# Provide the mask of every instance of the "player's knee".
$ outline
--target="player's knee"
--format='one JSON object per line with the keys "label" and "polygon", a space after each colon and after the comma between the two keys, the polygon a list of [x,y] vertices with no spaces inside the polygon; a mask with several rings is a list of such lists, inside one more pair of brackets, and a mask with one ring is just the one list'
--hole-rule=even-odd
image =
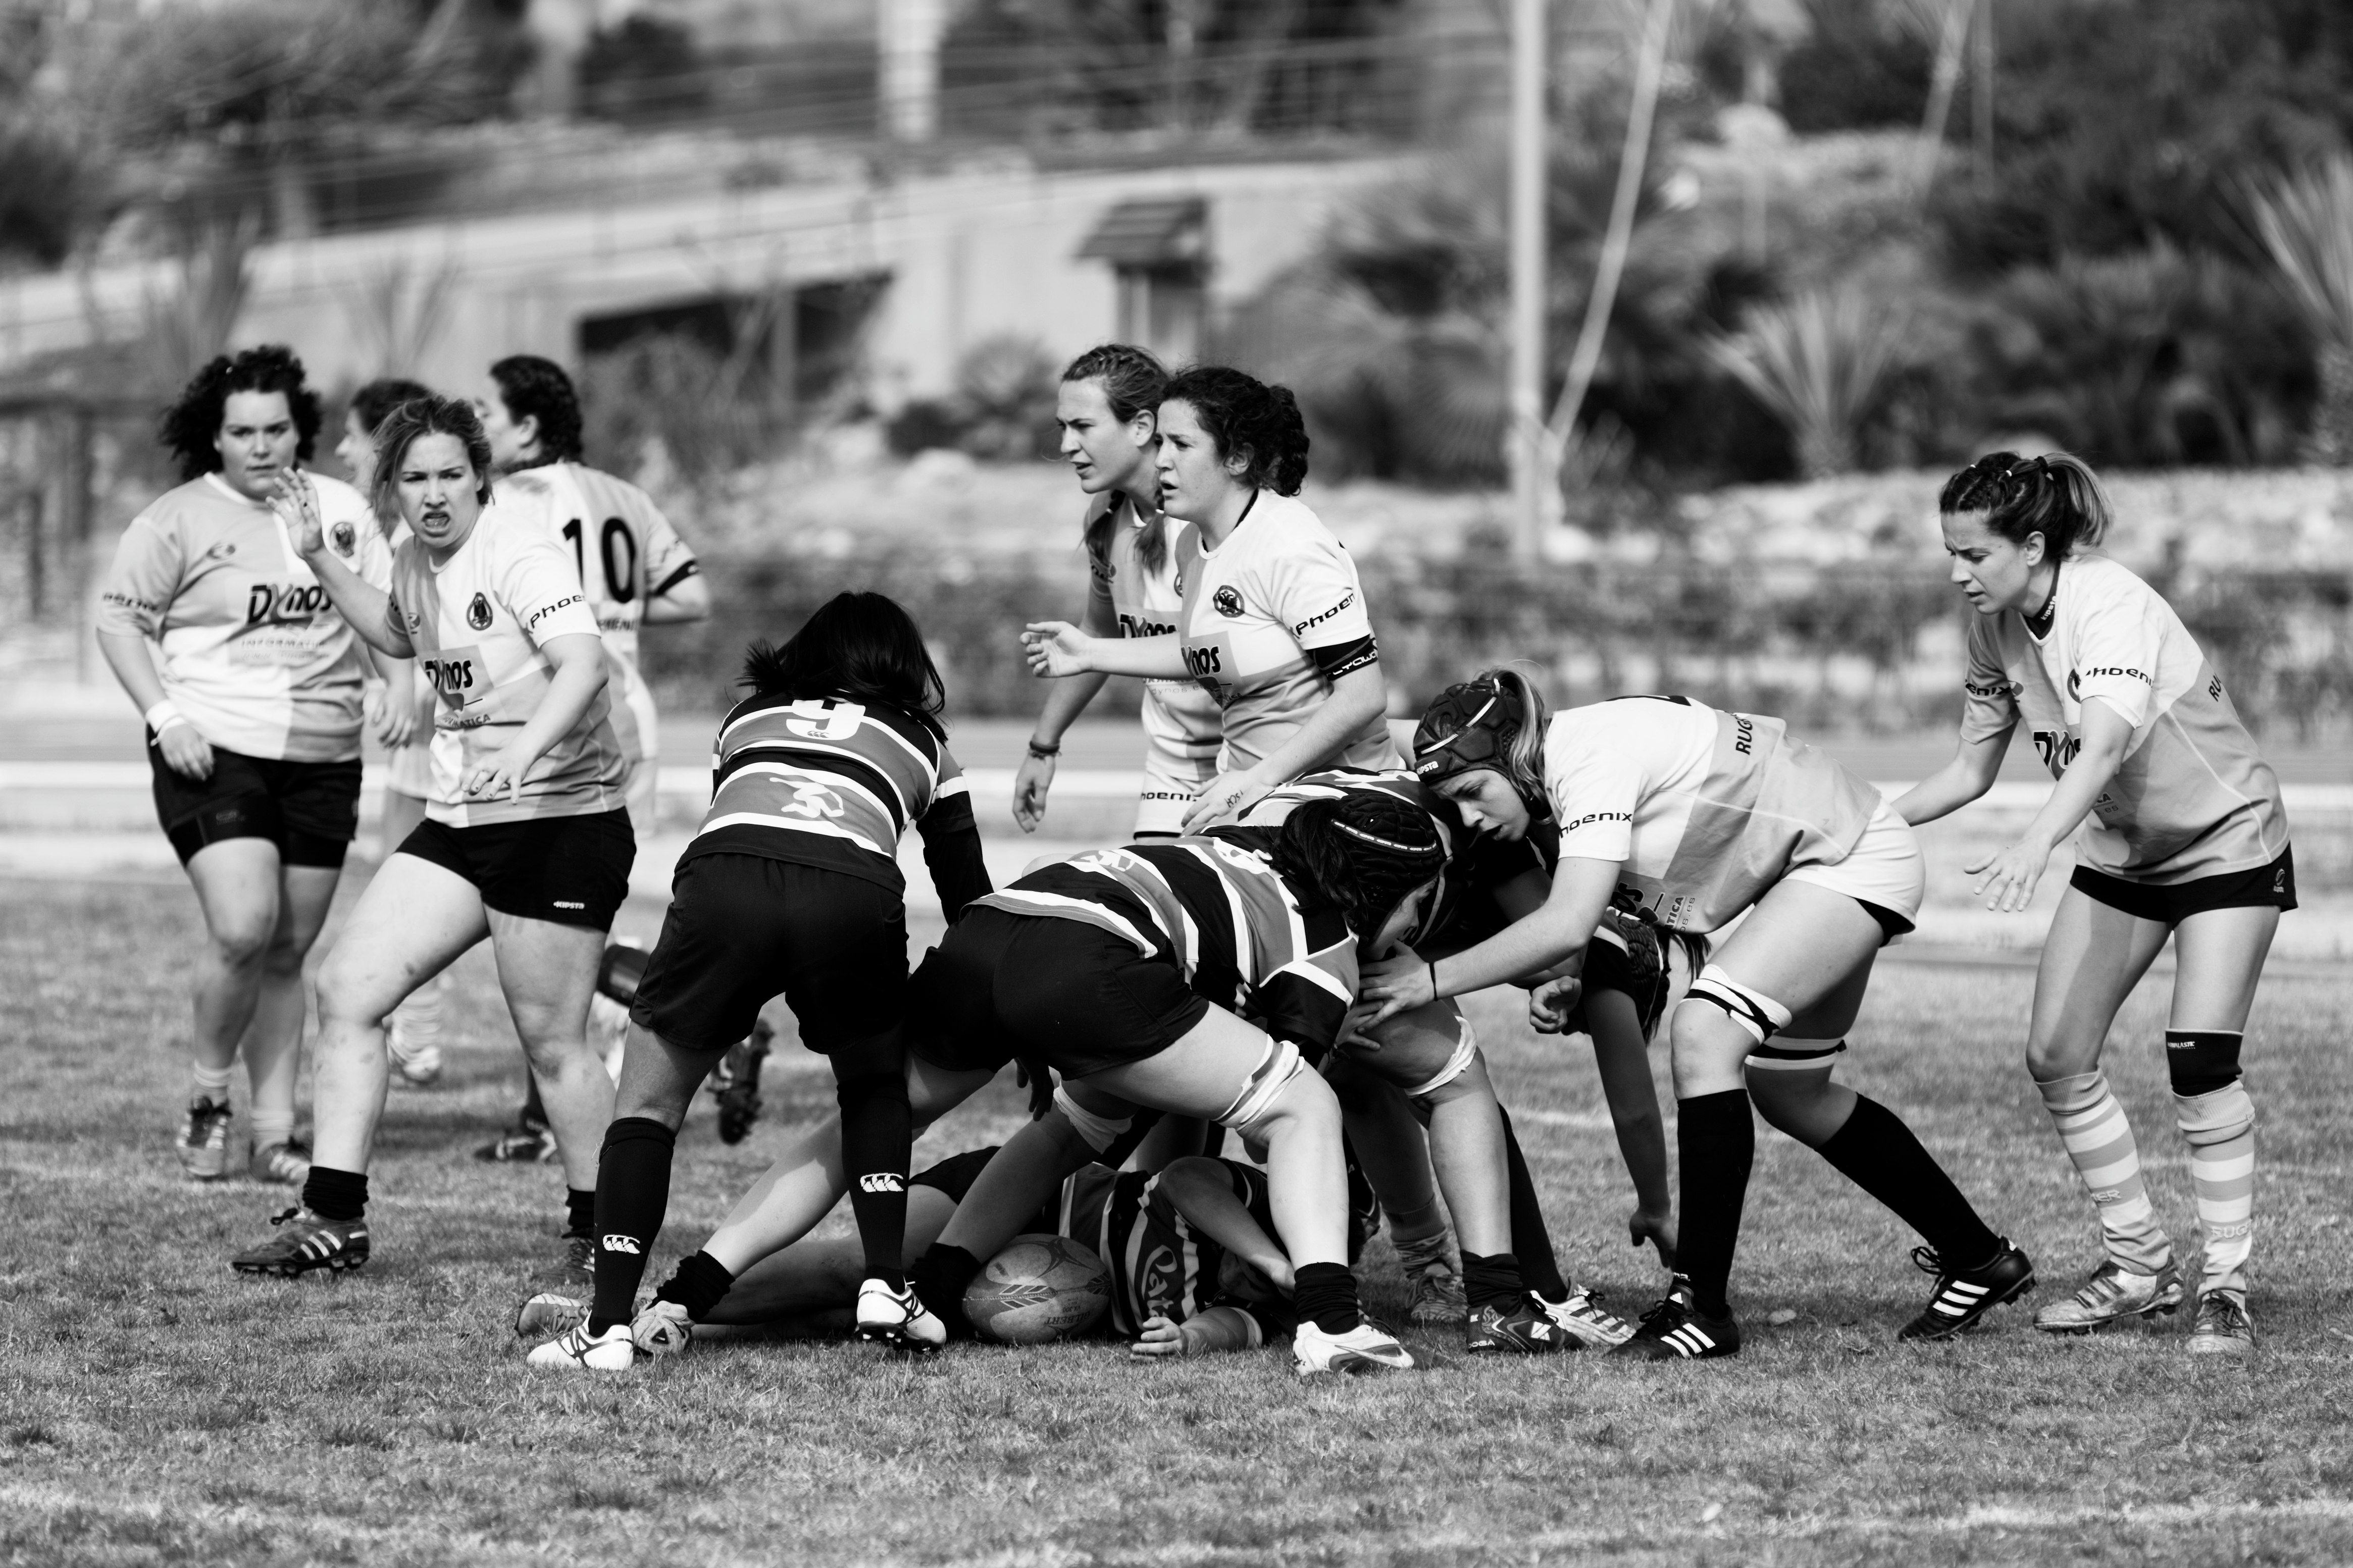
{"label": "player's knee", "polygon": [[269,959],[278,933],[275,910],[231,911],[212,923],[209,930],[210,943],[216,959],[227,968],[239,972],[259,969]]}
{"label": "player's knee", "polygon": [[1250,1140],[1266,1141],[1279,1125],[1289,1124],[1337,1130],[1341,1121],[1338,1102],[1321,1077],[1307,1069],[1297,1047],[1289,1041],[1271,1039],[1261,1059],[1226,1110],[1213,1120]]}
{"label": "player's knee", "polygon": [[1090,1105],[1064,1084],[1055,1089],[1054,1107],[1080,1141],[1099,1155],[1105,1152],[1133,1127],[1134,1113],[1121,1114]]}
{"label": "player's knee", "polygon": [[2168,1030],[2165,1037],[2167,1067],[2172,1090],[2177,1097],[2192,1098],[2213,1093],[2239,1081],[2242,1075],[2240,1058],[2242,1035],[2236,1031],[2206,1031]]}

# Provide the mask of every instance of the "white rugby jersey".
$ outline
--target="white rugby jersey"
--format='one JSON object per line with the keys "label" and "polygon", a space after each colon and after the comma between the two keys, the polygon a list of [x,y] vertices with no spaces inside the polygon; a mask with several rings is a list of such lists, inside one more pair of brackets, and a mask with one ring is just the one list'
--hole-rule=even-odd
{"label": "white rugby jersey", "polygon": [[1682,697],[1633,697],[1562,710],[1549,722],[1544,753],[1546,789],[1559,831],[1559,857],[1623,861],[1619,888],[1672,929],[1704,933],[1717,929],[1757,900],[1791,868],[1838,863],[1852,850],[1882,800],[1875,790],[1814,747],[1788,738],[1780,720],[1715,710]]}
{"label": "white rugby jersey", "polygon": [[2063,774],[2080,750],[2083,702],[2096,696],[2133,726],[2125,760],[2075,836],[2079,862],[2109,875],[2163,884],[2258,868],[2279,857],[2290,841],[2279,782],[2254,745],[2221,682],[2169,604],[2128,569],[2104,555],[2076,552],[2059,564],[2052,634],[2038,642],[2017,612],[1971,616],[1966,637],[1968,667],[1961,738],[1972,742],[2003,735],[2023,716],[2038,752],[2055,778]]}
{"label": "white rugby jersey", "polygon": [[527,517],[519,517],[495,500],[482,511],[467,541],[438,568],[421,540],[408,538],[395,553],[389,622],[395,636],[408,642],[438,695],[431,747],[432,784],[427,816],[459,827],[621,810],[630,762],[610,721],[611,687],[597,694],[579,721],[527,770],[517,802],[503,793],[476,800],[462,794],[466,774],[503,749],[533,715],[553,684],[554,666],[540,650],[551,637],[599,633],[569,558]]}
{"label": "white rugby jersey", "polygon": [[[1109,598],[1121,638],[1173,635],[1178,631],[1183,597],[1178,584],[1178,536],[1192,525],[1164,519],[1165,548],[1158,569],[1148,569],[1138,556],[1138,538],[1148,522],[1124,495],[1106,507],[1100,500],[1091,507],[1087,523],[1089,564],[1095,588]],[[1223,716],[1213,695],[1189,679],[1145,680],[1141,720],[1152,747],[1168,755],[1200,763],[1214,763],[1223,739]],[[1107,509],[1112,515],[1099,536],[1096,524]]]}
{"label": "white rugby jersey", "polygon": [[[250,756],[303,762],[344,761],[360,755],[364,659],[357,639],[300,555],[290,526],[272,506],[243,497],[215,472],[176,487],[142,510],[123,534],[100,591],[97,630],[143,636],[161,644],[160,673],[166,694],[209,743]],[[366,503],[352,486],[311,474],[330,549],[363,578],[380,589],[389,584],[390,552]]]}
{"label": "white rugby jersey", "polygon": [[[1215,551],[1207,547],[1196,527],[1185,530],[1176,542],[1180,594],[1179,630],[1188,669],[1221,709],[1223,744],[1219,768],[1229,772],[1252,767],[1287,742],[1330,693],[1338,676],[1377,663],[1377,650],[1356,567],[1335,536],[1299,500],[1260,489],[1240,524]],[[1376,714],[1343,748],[1320,764],[1387,769],[1403,763],[1381,715]]]}
{"label": "white rugby jersey", "polygon": [[659,752],[652,701],[638,667],[638,632],[647,602],[700,571],[696,556],[645,491],[618,478],[575,462],[559,460],[515,471],[495,481],[499,501],[536,521],[569,554],[598,626],[616,679],[612,721],[632,758],[651,758]]}

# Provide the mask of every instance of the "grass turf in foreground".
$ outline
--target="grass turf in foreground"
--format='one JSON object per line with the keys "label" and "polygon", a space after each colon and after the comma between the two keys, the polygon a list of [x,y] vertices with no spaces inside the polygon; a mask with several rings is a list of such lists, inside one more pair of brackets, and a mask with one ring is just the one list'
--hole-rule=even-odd
{"label": "grass turf in foreground", "polygon": [[[2193,1368],[2181,1352],[2186,1321],[2082,1340],[2046,1340],[2017,1308],[1964,1343],[1915,1349],[1892,1338],[1929,1287],[1903,1259],[1914,1238],[1803,1149],[1764,1131],[1735,1293],[1748,1348],[1728,1364],[1633,1368],[1588,1356],[1465,1365],[1451,1335],[1409,1335],[1428,1371],[1334,1386],[1301,1386],[1280,1353],[1144,1367],[1111,1345],[957,1352],[914,1364],[833,1345],[714,1344],[628,1377],[590,1381],[527,1370],[507,1322],[554,1246],[562,1180],[552,1168],[486,1168],[465,1155],[512,1108],[516,1058],[481,955],[461,968],[448,1087],[395,1096],[375,1180],[378,1258],[355,1277],[278,1282],[232,1277],[225,1256],[261,1234],[284,1189],[184,1184],[164,1143],[182,1091],[185,965],[198,930],[186,891],[15,885],[0,901],[1,1019],[13,1088],[0,1122],[0,1559],[14,1562],[691,1562],[1310,1563],[2340,1560],[2353,1552],[2353,1464],[2341,1412],[2353,1371],[2341,1247],[2348,1093],[2344,986],[2306,978],[2267,984],[2249,1044],[2263,1150],[2253,1310],[2266,1342],[2253,1370]],[[1890,965],[1856,1035],[1850,1080],[1900,1110],[2041,1268],[2046,1300],[2095,1260],[2091,1215],[2017,1065],[2028,975]],[[1507,997],[1478,1004],[1478,1025],[1526,1137],[1570,1267],[1633,1311],[1659,1279],[1622,1241],[1627,1194],[1585,1052],[1529,1035]],[[769,1070],[770,1115],[744,1147],[718,1145],[704,1107],[688,1121],[660,1272],[764,1164],[787,1121],[830,1105],[822,1063],[789,1050]],[[2109,1068],[2139,1130],[2162,1214],[2189,1237],[2188,1175],[2157,1060],[2163,997],[2148,991],[2128,1006]],[[1002,1137],[1019,1110],[1002,1086],[926,1139],[919,1158]],[[1368,1293],[1377,1310],[1402,1304],[1394,1265],[1377,1246]]]}

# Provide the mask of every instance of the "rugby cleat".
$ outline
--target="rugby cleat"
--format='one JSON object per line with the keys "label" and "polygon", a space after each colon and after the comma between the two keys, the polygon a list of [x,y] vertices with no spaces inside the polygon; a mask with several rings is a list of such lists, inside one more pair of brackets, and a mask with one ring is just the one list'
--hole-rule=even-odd
{"label": "rugby cleat", "polygon": [[299,1140],[290,1138],[285,1142],[252,1150],[248,1171],[252,1181],[278,1183],[298,1186],[307,1180],[311,1163],[310,1147]]}
{"label": "rugby cleat", "polygon": [[227,1101],[216,1101],[207,1096],[195,1100],[188,1109],[185,1126],[174,1141],[174,1150],[185,1173],[194,1180],[218,1180],[227,1173],[228,1133],[233,1112]]}
{"label": "rugby cleat", "polygon": [[342,1272],[364,1266],[370,1255],[369,1232],[364,1219],[335,1222],[299,1205],[278,1213],[271,1220],[280,1232],[259,1247],[231,1258],[232,1268],[239,1272],[290,1278],[320,1268]]}
{"label": "rugby cleat", "polygon": [[1462,1284],[1447,1253],[1448,1232],[1442,1230],[1425,1239],[1395,1244],[1398,1258],[1411,1292],[1407,1315],[1416,1324],[1462,1323],[1468,1315],[1468,1302]]}
{"label": "rugby cleat", "polygon": [[2184,1297],[2176,1266],[2168,1261],[2154,1274],[2143,1274],[2126,1268],[2112,1258],[2104,1260],[2083,1288],[2067,1299],[2040,1310],[2033,1326],[2045,1332],[2083,1334],[2128,1318],[2175,1313]]}
{"label": "rugby cleat", "polygon": [[1501,1353],[1546,1353],[1581,1349],[1579,1342],[1568,1336],[1533,1299],[1524,1299],[1507,1312],[1490,1303],[1471,1310],[1465,1327],[1465,1352],[1476,1355]]}
{"label": "rugby cleat", "polygon": [[593,1236],[582,1233],[568,1233],[563,1237],[561,1253],[555,1268],[556,1276],[567,1281],[588,1286],[594,1285],[597,1243]]}
{"label": "rugby cleat", "polygon": [[2243,1358],[2253,1355],[2254,1332],[2242,1298],[2227,1290],[2213,1290],[2201,1293],[2198,1301],[2195,1323],[2189,1344],[2189,1352],[2191,1355]]}
{"label": "rugby cleat", "polygon": [[436,1041],[417,1042],[410,1039],[408,1031],[396,1015],[387,1022],[385,1033],[387,1052],[396,1082],[412,1087],[427,1087],[438,1081],[445,1068],[441,1047]]}
{"label": "rugby cleat", "polygon": [[1569,1348],[1611,1349],[1631,1337],[1636,1326],[1599,1306],[1596,1292],[1574,1288],[1565,1301],[1552,1302],[1531,1291],[1529,1300],[1539,1310],[1545,1313],[1571,1342]]}
{"label": "rugby cleat", "polygon": [[529,1365],[570,1370],[589,1370],[611,1373],[628,1371],[635,1363],[637,1352],[628,1325],[615,1323],[600,1333],[592,1333],[585,1318],[572,1328],[531,1351],[526,1359]]}
{"label": "rugby cleat", "polygon": [[683,1303],[657,1298],[638,1313],[630,1328],[631,1337],[639,1353],[651,1357],[673,1356],[684,1352],[691,1345],[693,1324]]}
{"label": "rugby cleat", "polygon": [[948,1333],[943,1321],[928,1309],[912,1289],[894,1289],[877,1278],[864,1279],[858,1297],[853,1337],[858,1341],[915,1352],[935,1352],[945,1344]]}
{"label": "rugby cleat", "polygon": [[558,1156],[558,1147],[552,1129],[543,1122],[526,1117],[490,1143],[476,1149],[474,1158],[490,1163],[551,1163]]}
{"label": "rugby cleat", "polygon": [[1967,1269],[1957,1268],[1930,1247],[1915,1247],[1911,1255],[1916,1267],[1936,1277],[1936,1286],[1928,1305],[1899,1331],[1899,1341],[1938,1341],[1951,1338],[1975,1327],[1993,1308],[2019,1299],[2034,1288],[2036,1281],[2031,1264],[2026,1255],[2004,1238],[2000,1251],[1983,1266]]}
{"label": "rugby cleat", "polygon": [[1669,1293],[1645,1313],[1631,1336],[1609,1351],[1612,1356],[1641,1360],[1720,1359],[1737,1355],[1741,1345],[1737,1323],[1729,1314],[1719,1320],[1699,1314],[1692,1299],[1689,1282],[1678,1274]]}
{"label": "rugby cleat", "polygon": [[760,1081],[763,1065],[770,1053],[774,1029],[764,1018],[756,1022],[753,1033],[723,1054],[712,1079],[718,1112],[718,1132],[723,1142],[732,1145],[744,1141],[761,1112]]}
{"label": "rugby cleat", "polygon": [[1295,1370],[1300,1378],[1335,1373],[1356,1375],[1387,1370],[1408,1370],[1415,1364],[1409,1352],[1391,1335],[1366,1319],[1344,1334],[1334,1335],[1322,1331],[1311,1319],[1301,1321],[1293,1334]]}
{"label": "rugby cleat", "polygon": [[514,1321],[514,1331],[518,1338],[534,1340],[561,1334],[585,1321],[587,1313],[587,1303],[576,1298],[554,1292],[541,1292],[532,1296],[519,1308]]}

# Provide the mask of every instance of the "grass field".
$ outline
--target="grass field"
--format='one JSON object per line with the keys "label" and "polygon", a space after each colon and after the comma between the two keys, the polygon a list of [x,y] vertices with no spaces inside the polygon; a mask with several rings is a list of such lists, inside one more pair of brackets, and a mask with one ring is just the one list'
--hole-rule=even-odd
{"label": "grass field", "polygon": [[[2016,1308],[1966,1342],[1915,1349],[1892,1338],[1929,1286],[1904,1258],[1913,1238],[1799,1146],[1764,1131],[1735,1292],[1749,1348],[1733,1363],[1633,1368],[1588,1356],[1465,1366],[1448,1335],[1409,1335],[1428,1370],[1340,1386],[1300,1387],[1281,1353],[1140,1367],[1113,1345],[958,1352],[916,1365],[826,1344],[718,1344],[629,1377],[589,1382],[527,1370],[508,1320],[554,1243],[562,1181],[552,1169],[485,1168],[464,1156],[512,1107],[519,1065],[481,954],[465,963],[449,1084],[395,1098],[375,1174],[377,1258],[358,1276],[284,1283],[232,1277],[226,1254],[261,1234],[282,1189],[185,1184],[165,1143],[184,1089],[185,973],[198,928],[185,887],[0,884],[0,1028],[8,1076],[0,1127],[0,1560],[11,1563],[1452,1563],[2325,1562],[2353,1558],[2353,1331],[2346,1248],[2353,986],[2308,974],[2268,983],[2250,1037],[2263,1159],[2253,1311],[2265,1345],[2252,1369],[2190,1367],[2181,1323],[2076,1342],[2037,1337]],[[1897,1106],[2041,1268],[2046,1300],[2094,1261],[2090,1214],[2016,1062],[2031,975],[2022,971],[1890,964],[1857,1032],[1851,1081]],[[1477,1019],[1546,1187],[1567,1262],[1626,1310],[1648,1303],[1659,1277],[1622,1239],[1626,1194],[1588,1057],[1528,1033],[1505,1001],[1489,1000]],[[684,1131],[665,1258],[699,1239],[795,1118],[830,1103],[821,1063],[795,1049],[770,1066],[770,1114],[747,1145],[723,1148],[700,1106]],[[2157,1059],[2162,1001],[2145,990],[2124,1016],[2109,1070],[2139,1127],[2163,1215],[2187,1238],[2189,1184]],[[922,1150],[944,1153],[1003,1135],[1018,1112],[1001,1087],[931,1134]],[[1377,1243],[1367,1292],[1377,1310],[1401,1301],[1394,1263]]]}

